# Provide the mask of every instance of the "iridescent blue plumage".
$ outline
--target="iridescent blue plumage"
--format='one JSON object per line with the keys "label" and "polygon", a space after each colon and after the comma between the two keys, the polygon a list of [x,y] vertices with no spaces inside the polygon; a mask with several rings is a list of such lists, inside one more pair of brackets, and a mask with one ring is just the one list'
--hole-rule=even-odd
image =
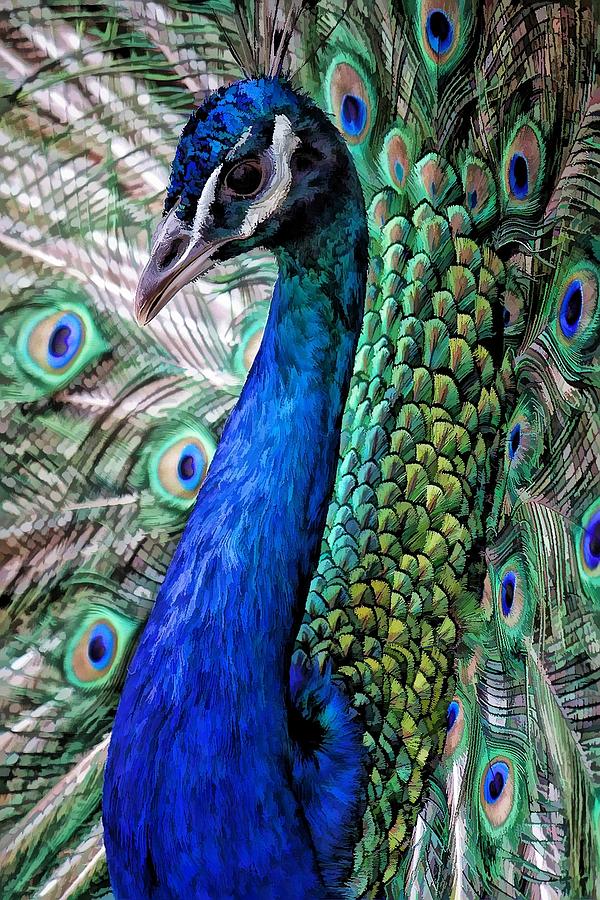
{"label": "iridescent blue plumage", "polygon": [[[362,193],[348,152],[325,116],[278,82],[265,80],[233,86],[209,101],[185,129],[175,162],[169,200],[188,216],[215,168],[241,140],[245,151],[273,143],[277,164],[272,178],[286,177],[286,148],[291,157],[286,195],[269,218],[250,240],[269,243],[279,260],[279,275],[262,344],[238,404],[230,418],[131,665],[114,726],[104,788],[104,823],[111,882],[118,898],[159,897],[319,898],[337,895],[350,871],[362,765],[361,735],[350,719],[347,702],[328,676],[293,667],[290,687],[291,654],[318,554],[337,463],[342,415],[362,316],[367,262],[367,238]],[[313,725],[328,734],[316,747],[302,746],[301,722],[316,705],[320,713]],[[217,193],[206,231],[222,236],[227,227]],[[312,172],[294,168],[292,146],[318,160]],[[237,214],[245,223],[256,208],[245,204]],[[288,227],[296,215],[304,217],[304,230]],[[275,147],[277,127],[285,136]]]}

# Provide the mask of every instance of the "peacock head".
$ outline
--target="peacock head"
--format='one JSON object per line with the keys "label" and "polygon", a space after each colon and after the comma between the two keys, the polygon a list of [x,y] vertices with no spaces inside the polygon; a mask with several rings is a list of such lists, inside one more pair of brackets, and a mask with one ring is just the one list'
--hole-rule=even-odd
{"label": "peacock head", "polygon": [[315,104],[276,77],[241,81],[220,89],[195,110],[182,132],[173,164],[163,217],[154,235],[150,259],[143,272],[137,289],[135,311],[140,325],[149,322],[183,286],[219,262],[259,246],[276,251],[318,235],[336,216],[336,199],[358,192],[362,204],[358,179],[345,144],[331,122]]}

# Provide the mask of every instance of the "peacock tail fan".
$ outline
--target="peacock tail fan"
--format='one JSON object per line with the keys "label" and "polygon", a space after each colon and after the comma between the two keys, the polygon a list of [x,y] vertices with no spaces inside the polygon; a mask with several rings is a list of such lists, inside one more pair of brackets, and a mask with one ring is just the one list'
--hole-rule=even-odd
{"label": "peacock tail fan", "polygon": [[2,732],[1,893],[9,897],[97,897],[109,891],[100,822],[102,768],[112,719],[130,655],[261,338],[275,271],[271,257],[255,253],[234,267],[218,269],[187,287],[144,331],[133,323],[133,293],[160,210],[178,133],[195,105],[218,86],[276,58],[286,23],[293,31],[284,68],[332,117],[351,149],[367,199],[372,251],[366,309],[344,421],[339,466],[321,552],[295,650],[294,665],[309,673],[327,673],[348,694],[366,749],[366,788],[347,897],[591,897],[600,892],[600,439],[598,179],[600,168],[600,96],[597,63],[598,10],[593,2],[431,0],[277,3],[31,3],[20,0],[0,20],[3,68],[0,105],[1,378]]}

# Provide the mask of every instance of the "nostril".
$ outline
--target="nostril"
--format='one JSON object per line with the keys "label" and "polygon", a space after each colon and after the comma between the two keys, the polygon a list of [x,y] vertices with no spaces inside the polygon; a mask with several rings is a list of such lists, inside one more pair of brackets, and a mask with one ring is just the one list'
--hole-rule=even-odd
{"label": "nostril", "polygon": [[181,257],[188,244],[188,239],[179,237],[174,239],[164,250],[157,260],[157,265],[159,269],[167,269],[176,261]]}

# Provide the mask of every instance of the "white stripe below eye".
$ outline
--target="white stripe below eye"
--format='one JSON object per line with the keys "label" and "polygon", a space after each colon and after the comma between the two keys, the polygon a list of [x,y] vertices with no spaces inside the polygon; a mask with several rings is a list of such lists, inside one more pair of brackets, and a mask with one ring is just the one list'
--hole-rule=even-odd
{"label": "white stripe below eye", "polygon": [[[203,226],[211,218],[211,207],[215,197],[222,165],[219,165],[211,174],[207,180],[200,196],[192,225],[191,235],[186,248],[177,261],[177,269],[185,268],[187,258],[197,249],[198,242]],[[164,241],[170,242],[172,238],[172,225],[175,220],[175,209],[172,209],[168,216],[161,222],[155,236],[152,253],[155,254],[160,243]],[[182,227],[180,222],[178,228]]]}
{"label": "white stripe below eye", "polygon": [[219,176],[222,169],[222,163],[210,175],[205,184],[198,202],[196,214],[193,221],[192,230],[193,237],[197,238],[201,230],[203,225],[208,219],[210,215],[210,210],[215,197]]}
{"label": "white stripe below eye", "polygon": [[239,234],[240,238],[249,238],[255,231],[259,224],[271,216],[280,208],[288,194],[292,184],[291,159],[294,151],[301,141],[293,131],[290,121],[285,115],[279,114],[275,119],[272,145],[267,152],[271,158],[273,167],[271,177],[265,190],[254,202],[249,208],[245,218],[240,227]]}

